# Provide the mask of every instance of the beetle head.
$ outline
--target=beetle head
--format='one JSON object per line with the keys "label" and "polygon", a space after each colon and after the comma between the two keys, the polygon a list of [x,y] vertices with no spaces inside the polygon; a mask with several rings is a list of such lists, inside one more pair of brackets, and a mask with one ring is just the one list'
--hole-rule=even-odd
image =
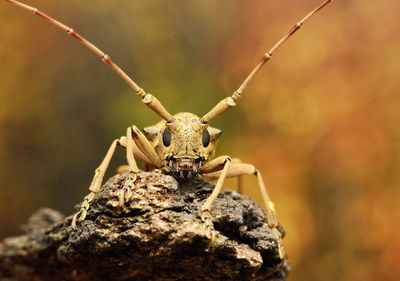
{"label": "beetle head", "polygon": [[144,129],[146,136],[152,143],[157,153],[164,163],[164,165],[174,177],[182,179],[189,179],[194,177],[200,168],[214,153],[221,131],[201,121],[201,118],[191,113],[184,112],[174,115],[172,121],[161,121],[155,125]]}

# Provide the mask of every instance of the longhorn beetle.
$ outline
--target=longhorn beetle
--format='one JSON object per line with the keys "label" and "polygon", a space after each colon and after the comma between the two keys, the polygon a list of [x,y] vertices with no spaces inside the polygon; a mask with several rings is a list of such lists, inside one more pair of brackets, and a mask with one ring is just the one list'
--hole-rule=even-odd
{"label": "longhorn beetle", "polygon": [[157,98],[146,92],[140,87],[107,55],[89,41],[69,27],[37,9],[14,0],[4,0],[25,10],[29,11],[62,30],[66,32],[94,53],[126,82],[142,100],[142,102],[155,112],[162,118],[160,122],[141,131],[135,125],[127,128],[126,135],[113,141],[104,159],[96,170],[89,188],[90,192],[84,199],[79,211],[75,214],[72,220],[72,227],[76,229],[77,223],[84,220],[92,200],[101,188],[103,177],[118,144],[126,149],[126,154],[128,165],[128,176],[125,184],[120,193],[120,200],[128,200],[132,195],[132,187],[139,171],[135,158],[141,159],[148,165],[171,175],[176,179],[191,180],[199,175],[207,179],[218,179],[214,189],[201,208],[201,218],[207,237],[213,241],[215,234],[210,211],[213,203],[220,192],[225,178],[247,175],[255,175],[258,180],[258,184],[266,210],[266,223],[272,230],[278,242],[278,249],[281,260],[285,257],[282,240],[283,236],[279,229],[273,202],[270,199],[260,172],[253,165],[234,161],[228,156],[220,156],[212,159],[221,131],[210,126],[209,122],[219,115],[234,107],[249,83],[265,63],[271,59],[273,53],[290,37],[299,30],[305,21],[329,4],[333,0],[326,0],[294,25],[287,34],[280,39],[271,49],[264,54],[259,62],[236,91],[231,95],[217,103],[208,113],[201,117],[191,113],[183,112],[172,115],[166,110]]}

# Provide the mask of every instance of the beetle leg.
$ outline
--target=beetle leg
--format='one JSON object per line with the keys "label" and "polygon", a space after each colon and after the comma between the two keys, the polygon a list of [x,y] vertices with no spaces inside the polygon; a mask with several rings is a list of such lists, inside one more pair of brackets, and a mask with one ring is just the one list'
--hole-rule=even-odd
{"label": "beetle leg", "polygon": [[229,156],[221,156],[207,163],[201,168],[200,173],[205,173],[220,170],[220,174],[216,185],[213,191],[201,208],[201,219],[203,223],[203,226],[206,232],[206,235],[213,243],[215,239],[215,232],[213,222],[212,223],[211,207],[221,190],[229,168],[230,164],[231,164],[231,160]]}
{"label": "beetle leg", "polygon": [[[242,175],[238,175],[237,178],[237,184],[238,192],[241,194],[243,194],[244,190],[243,189],[243,177]],[[232,164],[238,163],[242,163],[241,159],[239,158],[232,158]],[[229,175],[229,170],[228,173]]]}
{"label": "beetle leg", "polygon": [[120,191],[119,196],[119,202],[121,206],[131,198],[133,194],[132,191],[134,184],[135,180],[136,182],[138,169],[134,156],[136,156],[143,160],[147,163],[153,166],[158,167],[162,167],[162,162],[155,150],[148,140],[144,135],[137,127],[133,125],[133,126],[128,128],[126,138],[121,139],[126,143],[128,167],[123,167],[123,171],[128,171],[129,173],[124,186]]}
{"label": "beetle leg", "polygon": [[[271,229],[275,237],[278,242],[278,249],[279,255],[282,260],[284,259],[286,255],[284,249],[282,240],[284,234],[278,229],[280,228],[277,220],[274,205],[270,198],[264,183],[261,173],[252,164],[238,163],[231,163],[225,177],[236,177],[246,175],[254,175],[257,177],[259,189],[262,195],[263,200],[266,212],[266,220],[267,224]],[[215,171],[215,172],[203,174],[203,177],[209,179],[219,179],[222,175],[222,171]]]}
{"label": "beetle leg", "polygon": [[123,188],[119,192],[118,196],[119,198],[119,202],[120,206],[123,206],[125,202],[129,201],[132,196],[132,190],[134,186],[134,182],[136,181],[138,172],[139,171],[134,155],[135,148],[136,146],[133,140],[132,135],[132,131],[133,133],[132,127],[128,127],[126,133],[126,155],[129,169],[128,170],[128,175],[126,178]]}
{"label": "beetle leg", "polygon": [[[138,147],[134,141],[133,144],[133,151],[134,157],[136,157],[140,159],[147,165],[152,165],[152,163],[148,158]],[[122,165],[117,168],[117,173],[119,174],[126,173],[130,171],[129,165]],[[127,143],[127,137],[125,136],[120,139],[120,145],[124,147],[126,147]]]}
{"label": "beetle leg", "polygon": [[[133,141],[133,155],[141,160],[146,163],[152,163],[149,159],[139,148],[136,144],[134,138]],[[128,137],[124,136],[120,139],[120,145],[124,147],[127,147],[127,138]]]}
{"label": "beetle leg", "polygon": [[80,209],[73,217],[71,225],[75,230],[78,221],[83,221],[85,218],[90,205],[90,203],[93,199],[96,193],[100,191],[101,186],[104,175],[114,153],[117,145],[120,144],[120,140],[116,138],[112,143],[110,147],[103,160],[99,166],[95,171],[95,173],[89,188],[90,192],[91,191],[88,195],[84,197],[83,203],[81,204]]}
{"label": "beetle leg", "polygon": [[[163,164],[155,150],[149,141],[144,135],[136,126],[132,126],[133,151],[134,156],[142,160],[145,164],[145,171],[149,171],[158,168],[162,168]],[[117,168],[117,173],[121,174],[122,173],[129,172],[129,165],[122,165]],[[121,140],[121,145],[126,147],[127,137],[123,137]]]}
{"label": "beetle leg", "polygon": [[133,139],[134,142],[143,154],[150,160],[146,163],[148,163],[157,168],[161,168],[163,165],[163,163],[154,148],[146,137],[141,130],[136,127],[137,126],[133,126],[131,127],[132,131],[132,135]]}
{"label": "beetle leg", "polygon": [[135,159],[135,155],[144,160],[151,162],[146,155],[140,149],[136,144],[133,138],[134,130],[135,126],[127,129],[126,137],[125,135],[119,139],[114,140],[101,164],[95,171],[94,177],[89,188],[91,192],[85,197],[80,209],[73,217],[71,224],[73,228],[76,228],[77,222],[85,220],[90,204],[94,197],[100,190],[104,175],[114,153],[117,145],[120,145],[126,148],[126,154],[128,165],[128,171],[129,173],[126,179],[124,186],[120,191],[118,195],[121,206],[132,197],[132,189],[137,178],[137,174],[139,170]]}

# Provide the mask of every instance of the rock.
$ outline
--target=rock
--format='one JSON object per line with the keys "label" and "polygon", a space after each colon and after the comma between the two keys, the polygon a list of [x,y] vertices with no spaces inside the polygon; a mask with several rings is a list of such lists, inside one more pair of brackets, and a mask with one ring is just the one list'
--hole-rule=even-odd
{"label": "rock", "polygon": [[125,182],[126,174],[116,175],[107,181],[92,202],[85,221],[81,222],[75,231],[71,227],[71,216],[65,217],[57,211],[49,209],[42,209],[33,214],[24,228],[25,234],[17,237],[7,238],[0,243],[0,280],[176,280],[284,280],[289,268],[287,260],[280,262],[275,237],[266,224],[263,210],[252,201],[234,191],[225,191],[219,195],[213,206],[212,212],[215,228],[219,232],[213,245],[205,234],[199,216],[200,207],[214,188],[213,184],[200,178],[192,182],[178,184],[174,178],[157,172],[141,172],[135,184],[132,197],[120,207],[119,193]]}

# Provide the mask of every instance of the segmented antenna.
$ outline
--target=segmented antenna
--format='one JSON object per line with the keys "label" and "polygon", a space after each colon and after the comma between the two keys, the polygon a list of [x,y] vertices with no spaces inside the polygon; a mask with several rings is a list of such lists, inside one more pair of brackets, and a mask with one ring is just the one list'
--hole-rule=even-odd
{"label": "segmented antenna", "polygon": [[111,67],[114,72],[115,72],[131,87],[147,106],[148,106],[154,111],[161,117],[165,120],[169,121],[173,119],[171,115],[161,104],[155,97],[147,93],[132,80],[118,65],[111,60],[110,56],[106,54],[97,47],[92,43],[76,32],[71,28],[56,20],[38,9],[14,0],[4,0],[25,10],[29,11],[55,26],[60,29],[64,31],[70,35],[98,56],[105,63]]}
{"label": "segmented antenna", "polygon": [[257,74],[264,64],[270,60],[274,52],[288,39],[295,33],[300,29],[304,22],[308,20],[309,18],[329,4],[332,0],[326,0],[316,8],[310,12],[303,18],[294,25],[287,34],[280,39],[271,49],[264,54],[260,61],[250,73],[235,92],[232,96],[226,98],[221,101],[205,115],[201,118],[203,122],[207,123],[214,118],[219,115],[236,105],[236,101],[240,99],[243,92],[246,88],[249,82],[251,82],[256,74]]}

